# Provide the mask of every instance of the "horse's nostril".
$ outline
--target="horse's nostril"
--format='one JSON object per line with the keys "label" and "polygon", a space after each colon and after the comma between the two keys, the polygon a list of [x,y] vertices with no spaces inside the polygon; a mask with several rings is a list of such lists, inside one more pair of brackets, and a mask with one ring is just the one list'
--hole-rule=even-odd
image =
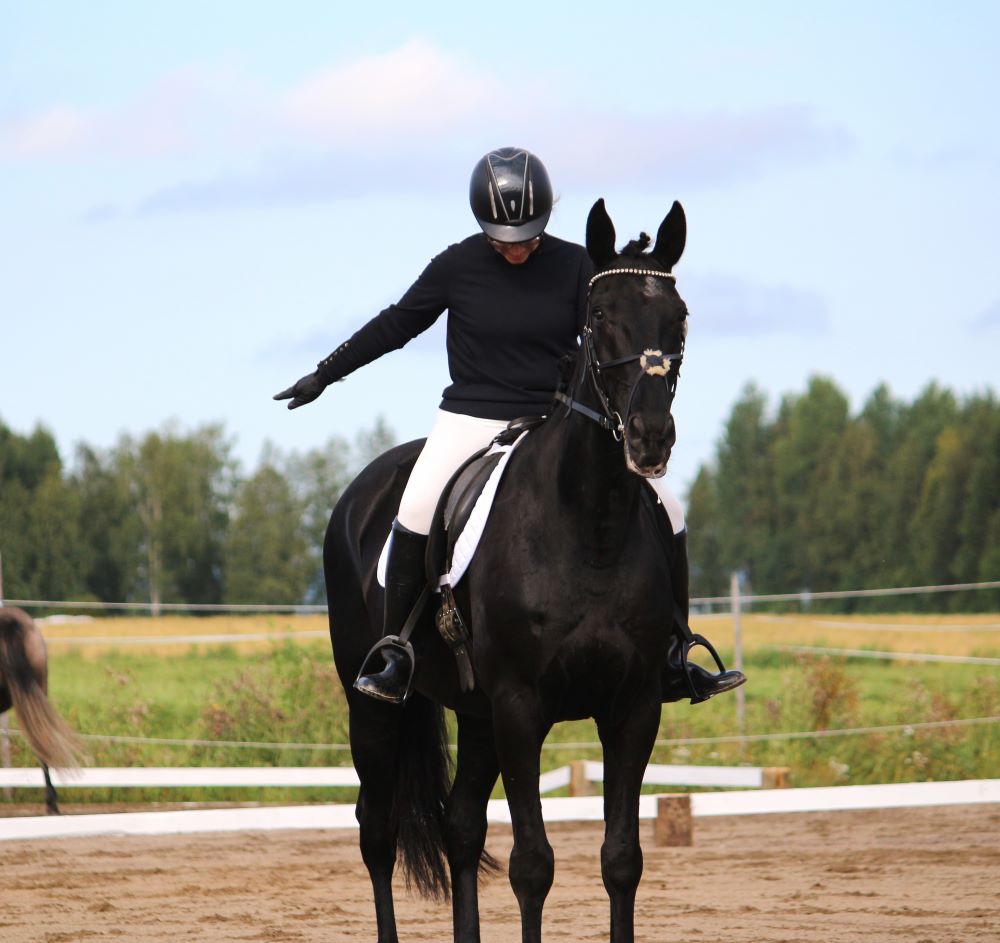
{"label": "horse's nostril", "polygon": [[629,429],[631,433],[638,437],[642,437],[645,433],[646,429],[646,424],[641,416],[637,415],[630,416],[629,425]]}

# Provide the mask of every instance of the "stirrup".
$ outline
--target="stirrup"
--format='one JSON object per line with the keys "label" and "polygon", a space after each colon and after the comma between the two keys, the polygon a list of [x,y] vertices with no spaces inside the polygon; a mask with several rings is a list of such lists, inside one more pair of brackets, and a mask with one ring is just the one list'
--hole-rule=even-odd
{"label": "stirrup", "polygon": [[[701,634],[691,633],[689,637],[678,638],[677,643],[680,648],[680,666],[684,672],[691,698],[691,705],[700,703],[723,691],[714,691],[705,695],[698,691],[692,675],[692,665],[689,661],[689,654],[692,648],[703,647],[712,655],[721,675],[727,671],[724,663],[711,642]],[[738,683],[730,687],[738,687]]]}
{"label": "stirrup", "polygon": [[[391,703],[404,703],[412,692],[415,673],[416,657],[411,643],[395,635],[387,635],[380,639],[369,651],[362,663],[353,686],[355,690],[374,698]],[[362,686],[362,682],[377,677],[393,666],[389,662],[380,670],[370,674],[377,665],[371,665],[372,660],[383,649],[393,649],[408,658],[409,674],[404,692],[401,696],[390,696],[376,689]]]}

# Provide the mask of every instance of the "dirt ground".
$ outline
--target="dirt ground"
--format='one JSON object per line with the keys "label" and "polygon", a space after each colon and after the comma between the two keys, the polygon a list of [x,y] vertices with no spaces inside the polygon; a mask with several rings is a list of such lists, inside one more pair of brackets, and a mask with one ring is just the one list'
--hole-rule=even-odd
{"label": "dirt ground", "polygon": [[[944,943],[1000,940],[1000,804],[926,809],[696,819],[694,848],[674,849],[653,847],[651,822],[642,823],[646,870],[637,899],[637,939],[667,943],[793,943],[883,943]],[[0,843],[0,939],[6,943],[73,943],[80,941],[287,941],[293,943],[331,943],[375,940],[370,887],[356,846],[356,834],[317,831],[139,838],[72,839]],[[607,904],[599,869],[600,824],[563,825],[548,830],[556,854],[556,879],[545,910],[545,940],[554,942],[607,940]],[[396,903],[402,941],[450,941],[450,907],[416,900],[400,889]],[[480,893],[484,943],[520,940],[517,907],[505,875],[488,881]],[[512,844],[508,827],[491,827],[488,848],[504,862]]]}

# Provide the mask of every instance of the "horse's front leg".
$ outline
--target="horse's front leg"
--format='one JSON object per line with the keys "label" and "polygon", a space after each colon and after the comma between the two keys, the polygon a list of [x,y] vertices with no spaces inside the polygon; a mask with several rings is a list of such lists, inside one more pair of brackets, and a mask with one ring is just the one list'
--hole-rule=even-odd
{"label": "horse's front leg", "polygon": [[551,725],[543,721],[540,707],[533,692],[521,690],[494,699],[494,733],[500,767],[512,820],[513,844],[509,862],[509,878],[520,908],[522,927],[522,943],[540,943],[543,904],[552,884],[554,872],[554,855],[546,836],[539,793],[540,749]]}
{"label": "horse's front leg", "polygon": [[447,802],[445,823],[448,857],[452,881],[454,936],[456,943],[480,943],[478,898],[478,877],[487,831],[486,809],[490,794],[498,776],[498,767],[491,720],[458,714],[458,750],[455,780]]}
{"label": "horse's front leg", "polygon": [[648,702],[636,707],[625,717],[614,722],[598,722],[598,729],[603,748],[605,777],[604,784],[605,839],[601,849],[602,876],[611,904],[610,943],[632,943],[634,936],[634,907],[636,892],[643,870],[643,859],[639,839],[639,797],[644,771],[649,759],[659,726],[660,706],[658,697],[651,697]]}

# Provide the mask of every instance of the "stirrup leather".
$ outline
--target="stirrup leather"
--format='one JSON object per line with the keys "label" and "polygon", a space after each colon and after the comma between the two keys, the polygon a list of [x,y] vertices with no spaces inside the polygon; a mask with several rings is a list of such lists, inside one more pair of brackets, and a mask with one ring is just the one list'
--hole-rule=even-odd
{"label": "stirrup leather", "polygon": [[438,632],[455,656],[460,688],[464,692],[472,691],[475,686],[474,674],[468,649],[470,634],[461,616],[450,584],[443,583],[441,587],[441,603],[435,619]]}

